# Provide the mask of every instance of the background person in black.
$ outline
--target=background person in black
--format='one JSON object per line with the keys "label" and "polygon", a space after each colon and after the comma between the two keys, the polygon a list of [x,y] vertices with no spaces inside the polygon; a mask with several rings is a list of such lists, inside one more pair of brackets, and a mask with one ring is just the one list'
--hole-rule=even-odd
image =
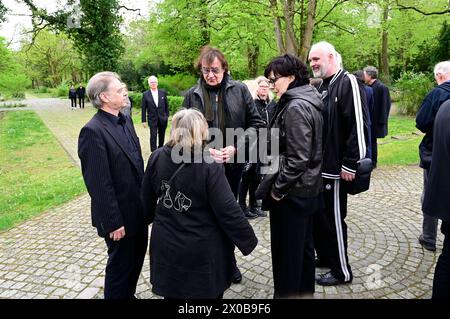
{"label": "background person in black", "polygon": [[142,100],[142,121],[144,128],[147,128],[147,122],[150,129],[150,147],[152,152],[158,147],[162,147],[164,143],[165,133],[167,127],[169,115],[169,106],[166,93],[164,90],[158,89],[158,79],[153,75],[149,77],[148,82],[150,89],[144,92]]}
{"label": "background person in black", "polygon": [[84,109],[85,93],[86,91],[84,87],[80,84],[80,85],[76,90],[76,94],[78,99],[79,105],[79,107]]}
{"label": "background person in black", "polygon": [[76,109],[76,97],[77,99],[76,91],[73,85],[71,85],[68,96],[71,101],[71,106],[72,110],[75,109]]}
{"label": "background person in black", "polygon": [[364,77],[365,83],[371,87],[373,91],[373,109],[371,113],[371,155],[373,167],[375,168],[377,164],[378,151],[377,144],[377,138],[384,138],[388,133],[388,120],[391,107],[391,102],[389,90],[378,78],[378,70],[372,66],[368,66],[364,68]]}
{"label": "background person in black", "polygon": [[[243,171],[241,183],[239,191],[239,203],[244,212],[244,213],[247,218],[265,217],[268,214],[262,210],[260,202],[255,199],[255,192],[261,179],[259,172],[260,167],[259,163],[253,163],[247,162]],[[269,83],[267,78],[261,76],[255,79],[257,86],[254,102],[256,107],[259,112],[264,123],[267,128],[274,114],[276,105],[275,101],[271,100],[269,93]],[[249,195],[249,205],[246,205],[247,191]]]}
{"label": "background person in black", "polygon": [[[427,180],[432,159],[433,153],[433,129],[435,117],[441,105],[446,101],[450,99],[450,60],[437,63],[434,68],[434,75],[437,86],[430,91],[424,99],[416,115],[416,127],[425,134],[419,146],[420,165],[423,169],[424,183],[422,195],[422,201],[427,191]],[[420,244],[427,250],[432,251],[436,251],[436,244],[438,223],[438,219],[423,212],[422,232],[418,239]]]}
{"label": "background person in black", "polygon": [[[322,164],[322,118],[321,111],[323,104],[316,89],[309,85],[309,77],[306,65],[297,58],[292,55],[287,54],[274,59],[266,68],[265,75],[270,81],[272,89],[279,99],[274,119],[270,123],[270,130],[279,129],[279,153],[281,158],[277,176],[270,187],[263,187],[270,190],[272,202],[270,209],[270,223],[271,245],[274,285],[274,298],[312,297],[315,290],[315,276],[313,230],[313,216],[319,211],[321,204],[320,194],[322,190],[321,168]],[[269,133],[272,138],[274,133]]]}
{"label": "background person in black", "polygon": [[318,90],[324,103],[323,116],[324,129],[323,134],[323,190],[324,206],[320,213],[315,216],[314,225],[314,243],[318,259],[317,265],[329,266],[330,271],[317,277],[316,282],[320,285],[328,286],[349,283],[353,280],[351,268],[348,261],[347,244],[347,227],[345,220],[347,213],[347,194],[345,182],[350,182],[354,180],[358,161],[366,157],[367,153],[368,131],[368,111],[365,93],[362,85],[358,83],[355,77],[342,69],[339,65],[334,47],[329,42],[319,42],[311,47],[309,54],[309,60],[314,76],[324,79]]}
{"label": "background person in black", "polygon": [[146,252],[148,237],[148,225],[149,221],[145,219],[140,198],[141,184],[144,172],[140,145],[134,127],[128,117],[119,112],[124,104],[126,96],[118,75],[111,72],[101,72],[93,76],[89,81],[87,88],[89,98],[94,107],[99,109],[90,121],[81,129],[78,142],[78,154],[81,161],[82,174],[91,199],[91,214],[93,226],[97,228],[98,235],[103,237],[108,248],[108,261],[106,265],[104,295],[106,299],[135,299],[134,295]]}
{"label": "background person in black", "polygon": [[442,219],[441,232],[445,235],[444,239],[442,252],[437,262],[434,274],[432,299],[450,299],[450,196],[450,171],[449,167],[450,159],[450,100],[448,100],[440,106],[434,121],[433,144],[433,153],[427,185],[422,208],[424,213],[434,218]]}
{"label": "background person in black", "polygon": [[[235,141],[225,141],[227,127],[233,129],[240,128],[249,131],[256,131],[257,128],[265,126],[256,108],[252,97],[246,85],[240,82],[231,80],[228,74],[228,63],[221,51],[206,45],[201,51],[196,66],[201,75],[197,85],[188,90],[183,101],[183,107],[188,108],[195,108],[201,111],[204,115],[207,121],[209,128],[215,128],[220,129],[224,136],[223,148],[212,150],[211,156],[219,163],[224,163],[226,177],[233,193],[237,199],[244,163],[236,163],[235,159],[235,155],[237,151]],[[238,268],[236,267],[233,283],[238,283],[242,280],[242,276]]]}
{"label": "background person in black", "polygon": [[[150,243],[150,278],[153,290],[156,294],[169,298],[185,299],[192,298],[221,298],[224,292],[230,285],[235,271],[233,261],[235,244],[247,256],[256,247],[257,239],[252,228],[244,216],[236,201],[225,176],[223,165],[216,163],[207,155],[208,159],[203,157],[203,148],[208,138],[208,125],[202,113],[193,109],[178,111],[173,117],[170,141],[164,147],[157,150],[150,156],[143,181],[142,194],[145,211],[153,221]],[[178,172],[181,164],[173,159],[178,147],[182,148],[184,155],[189,154],[188,159]],[[200,160],[190,161],[197,156]]]}

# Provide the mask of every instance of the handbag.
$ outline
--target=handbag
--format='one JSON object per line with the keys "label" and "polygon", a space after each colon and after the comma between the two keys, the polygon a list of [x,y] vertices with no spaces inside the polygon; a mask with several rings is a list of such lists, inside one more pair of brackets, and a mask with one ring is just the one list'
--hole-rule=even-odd
{"label": "handbag", "polygon": [[356,171],[354,180],[350,182],[344,181],[346,185],[346,189],[348,194],[355,195],[364,192],[368,190],[370,186],[370,178],[373,167],[372,160],[369,158],[364,158],[358,161],[358,165]]}

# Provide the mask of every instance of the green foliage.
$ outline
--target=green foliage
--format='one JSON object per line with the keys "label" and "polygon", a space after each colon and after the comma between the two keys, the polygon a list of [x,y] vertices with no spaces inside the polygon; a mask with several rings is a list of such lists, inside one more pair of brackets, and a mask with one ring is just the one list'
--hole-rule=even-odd
{"label": "green foliage", "polygon": [[64,82],[57,86],[55,92],[57,97],[64,97],[68,98],[68,93],[70,88],[70,84]]}
{"label": "green foliage", "polygon": [[30,82],[28,78],[23,74],[23,70],[21,66],[14,55],[6,46],[4,42],[4,39],[0,37],[0,92],[3,96],[8,97],[19,98],[23,98],[25,89],[30,86]]}
{"label": "green foliage", "polygon": [[6,19],[5,14],[6,16],[7,9],[4,4],[0,1],[0,23],[5,21]]}
{"label": "green foliage", "polygon": [[[174,96],[179,95],[197,83],[198,77],[185,73],[177,73],[179,74],[162,76],[158,77],[158,88],[165,89],[168,95],[172,95]],[[148,87],[148,79],[145,79],[146,86]]]}
{"label": "green foliage", "polygon": [[424,98],[434,85],[434,81],[429,76],[422,73],[404,72],[399,79],[395,82],[395,87],[400,93],[398,103],[398,107],[400,112],[404,114],[411,115],[415,115]]}
{"label": "green foliage", "polygon": [[[179,109],[181,109],[184,98],[185,97],[179,96],[174,96],[168,95],[167,97],[169,105],[169,109],[170,115],[172,115],[176,113]],[[129,96],[132,98],[133,102],[133,109],[140,109],[142,104],[142,99],[143,93],[135,92],[129,92]]]}
{"label": "green foliage", "polygon": [[35,38],[33,42],[23,41],[19,55],[25,68],[26,74],[32,79],[34,86],[41,86],[56,87],[64,81],[69,81],[78,82],[82,80],[83,70],[82,59],[75,49],[72,42],[65,33],[60,33],[57,34],[43,29]]}
{"label": "green foliage", "polygon": [[132,99],[133,103],[133,109],[137,108],[141,108],[142,102],[143,93],[137,92],[135,92],[129,91],[128,94],[131,99]]}
{"label": "green foliage", "polygon": [[435,50],[434,51],[431,55],[433,62],[437,63],[442,61],[449,60],[450,58],[450,26],[447,21],[448,20],[445,20],[442,25]]}
{"label": "green foliage", "polygon": [[184,98],[185,97],[179,96],[168,96],[167,99],[168,99],[169,107],[169,111],[171,116],[173,116],[177,111],[181,109]]}
{"label": "green foliage", "polygon": [[0,113],[0,231],[9,228],[31,217],[65,202],[84,192],[85,188],[80,171],[68,158],[65,152],[50,132],[34,112],[26,111]]}

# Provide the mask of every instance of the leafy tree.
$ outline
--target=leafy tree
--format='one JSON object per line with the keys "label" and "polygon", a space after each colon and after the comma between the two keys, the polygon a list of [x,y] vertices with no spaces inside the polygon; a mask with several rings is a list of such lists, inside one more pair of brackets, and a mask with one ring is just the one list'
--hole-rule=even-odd
{"label": "leafy tree", "polygon": [[91,74],[103,70],[109,70],[116,71],[118,66],[118,61],[124,50],[120,31],[119,27],[123,19],[119,13],[120,6],[118,0],[79,0],[79,6],[74,5],[76,0],[67,0],[67,7],[63,10],[59,10],[51,14],[35,5],[33,0],[22,0],[30,9],[34,18],[33,26],[35,34],[47,27],[56,30],[64,32],[74,41],[75,46],[85,58],[86,67]]}
{"label": "leafy tree", "polygon": [[24,74],[24,72],[21,66],[17,61],[13,53],[6,46],[3,38],[0,36],[0,95],[3,95],[15,97],[23,97],[23,93],[29,85],[29,80]]}
{"label": "leafy tree", "polygon": [[6,19],[5,14],[6,16],[7,9],[4,4],[0,1],[0,23],[4,22]]}
{"label": "leafy tree", "polygon": [[24,42],[20,53],[26,72],[33,82],[34,86],[41,85],[52,87],[56,87],[66,80],[74,83],[78,83],[82,81],[83,66],[81,58],[74,48],[73,44],[64,33],[56,34],[46,30],[42,30],[35,38],[33,43]]}

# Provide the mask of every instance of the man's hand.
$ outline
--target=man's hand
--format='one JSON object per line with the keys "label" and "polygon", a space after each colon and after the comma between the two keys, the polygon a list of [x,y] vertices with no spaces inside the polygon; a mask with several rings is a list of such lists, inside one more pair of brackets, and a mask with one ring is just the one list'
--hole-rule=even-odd
{"label": "man's hand", "polygon": [[112,239],[114,241],[118,241],[124,237],[125,235],[125,231],[124,226],[123,226],[118,229],[114,231],[109,234],[111,240]]}
{"label": "man's hand", "polygon": [[223,158],[223,152],[215,149],[209,148],[209,151],[211,156],[217,164],[218,163],[224,163]]}
{"label": "man's hand", "polygon": [[223,158],[223,160],[226,164],[227,163],[232,159],[236,152],[236,148],[233,146],[231,145],[221,149]]}
{"label": "man's hand", "polygon": [[144,122],[142,123],[144,128],[147,128],[148,127],[147,122]]}
{"label": "man's hand", "polygon": [[342,170],[340,175],[342,179],[349,182],[354,180],[355,176],[356,175],[343,171]]}

